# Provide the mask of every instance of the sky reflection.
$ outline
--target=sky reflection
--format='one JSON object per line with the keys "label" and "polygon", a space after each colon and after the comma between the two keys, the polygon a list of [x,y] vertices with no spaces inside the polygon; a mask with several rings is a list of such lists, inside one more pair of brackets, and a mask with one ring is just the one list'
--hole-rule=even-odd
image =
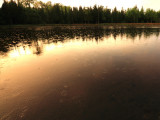
{"label": "sky reflection", "polygon": [[[59,119],[67,114],[66,118],[75,120],[73,114],[83,119],[87,119],[94,116],[100,119],[102,111],[110,111],[103,115],[112,116],[113,120],[117,118],[114,114],[122,113],[119,115],[123,115],[122,110],[126,113],[129,111],[127,118],[130,118],[133,114],[129,106],[133,106],[134,114],[140,118],[143,111],[141,108],[145,109],[147,107],[157,115],[153,114],[156,118],[159,111],[159,91],[160,83],[159,79],[160,75],[160,48],[159,46],[160,42],[159,29],[110,29],[78,29],[69,30],[67,29],[58,29],[58,31],[54,29],[55,30],[41,31],[30,31],[24,32],[16,31],[20,34],[24,33],[24,37],[20,38],[13,34],[10,38],[3,32],[0,33],[0,40],[2,44],[0,44],[0,119],[5,120],[12,120],[13,118],[22,119],[47,119],[48,116],[53,119]],[[94,109],[101,111],[95,113]],[[125,120],[126,115],[122,116]],[[87,114],[85,116],[83,111]]]}

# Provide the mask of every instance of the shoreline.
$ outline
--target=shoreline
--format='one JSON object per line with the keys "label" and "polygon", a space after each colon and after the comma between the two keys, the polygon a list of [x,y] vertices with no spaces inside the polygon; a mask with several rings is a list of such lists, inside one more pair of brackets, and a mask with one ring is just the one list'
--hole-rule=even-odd
{"label": "shoreline", "polygon": [[98,24],[28,24],[12,25],[0,25],[0,30],[3,29],[26,29],[24,28],[29,29],[49,29],[55,27],[62,27],[62,25],[65,29],[67,27],[74,28],[90,27],[101,27],[110,29],[111,27],[111,29],[114,28],[160,28],[160,23],[102,23]]}

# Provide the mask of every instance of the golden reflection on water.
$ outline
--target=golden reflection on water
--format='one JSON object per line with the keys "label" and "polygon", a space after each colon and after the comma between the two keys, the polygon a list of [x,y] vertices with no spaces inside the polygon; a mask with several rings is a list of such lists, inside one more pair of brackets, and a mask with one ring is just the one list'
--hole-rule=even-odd
{"label": "golden reflection on water", "polygon": [[13,48],[13,50],[9,52],[9,57],[12,58],[16,58],[21,56],[28,55],[32,54],[32,52],[30,48],[26,47],[25,48],[22,46],[21,46],[17,48]]}
{"label": "golden reflection on water", "polygon": [[[35,56],[40,55],[47,57],[45,54],[53,54],[51,53],[57,54],[61,54],[66,52],[69,51],[68,55],[69,54],[71,54],[78,50],[81,52],[84,52],[85,54],[90,50],[96,51],[99,52],[109,52],[109,50],[118,50],[118,49],[122,50],[122,49],[127,52],[128,52],[132,49],[133,51],[137,47],[141,48],[141,45],[154,44],[156,40],[158,39],[157,36],[152,35],[147,38],[147,40],[145,36],[141,36],[141,38],[138,37],[140,36],[134,37],[134,39],[119,35],[115,38],[113,35],[109,35],[111,36],[108,36],[101,38],[101,41],[97,41],[94,39],[87,39],[83,40],[82,38],[76,39],[77,38],[71,39],[67,39],[63,41],[59,41],[55,43],[48,43],[41,40],[35,41],[32,42],[29,46],[25,44],[19,43],[17,46],[13,47],[10,48],[9,52],[6,53],[6,55],[1,55],[0,58],[1,56],[0,62],[4,64],[1,64],[1,72],[4,67],[3,66],[3,65],[7,66],[9,64],[15,64],[15,61],[18,65],[18,59],[26,61],[28,59],[32,59],[34,55]],[[7,61],[8,62],[3,62],[3,61]]]}
{"label": "golden reflection on water", "polygon": [[94,39],[90,40],[90,39],[83,40],[82,38],[76,39],[77,38],[71,39],[67,39],[61,42],[62,41],[59,41],[55,43],[50,43],[48,44],[41,40],[31,42],[31,46],[19,43],[17,46],[10,48],[10,51],[6,53],[8,55],[1,55],[1,59],[1,63],[3,63],[2,61],[6,61],[8,62],[5,62],[5,65],[10,64],[11,61],[12,63],[12,58],[17,59],[21,58],[22,61],[28,59],[30,59],[30,56],[34,56],[38,54],[45,54],[54,52],[55,53],[63,53],[67,51],[68,50],[71,52],[73,52],[78,49],[87,52],[87,50],[95,50],[100,52],[100,50],[109,49],[109,48],[112,49],[116,50],[117,49],[121,49],[126,48],[125,51],[129,51],[132,47],[138,47],[138,45],[144,45],[149,44],[149,42],[155,43],[153,41],[153,40],[157,40],[157,37],[153,35],[147,38],[147,39],[143,36],[142,35],[140,39],[138,36],[133,39],[125,36],[118,36],[117,35],[116,40],[112,34],[111,36],[107,37],[104,36],[101,41],[97,41]]}
{"label": "golden reflection on water", "polygon": [[[110,75],[119,70],[124,73],[128,70],[125,69],[132,69],[130,64],[135,65],[140,72],[147,68],[147,65],[151,59],[153,61],[152,65],[157,67],[157,59],[160,55],[154,51],[160,50],[159,45],[160,41],[159,36],[152,35],[147,38],[142,35],[141,38],[137,36],[133,38],[129,38],[125,36],[118,35],[116,38],[112,35],[109,36],[104,36],[99,42],[95,38],[91,39],[76,38],[70,39],[66,39],[63,41],[48,43],[42,40],[34,41],[29,45],[20,43],[16,46],[10,48],[6,55],[0,55],[0,108],[0,114],[4,113],[3,117],[8,114],[8,116],[12,114],[12,111],[19,109],[27,108],[29,103],[35,104],[33,103],[38,100],[44,95],[49,96],[55,89],[59,84],[66,88],[70,85],[65,85],[69,83],[72,85],[72,82],[85,80],[90,81],[93,79],[97,80],[101,79],[105,79],[104,74],[108,74]],[[75,88],[73,85],[73,90],[70,94],[79,94],[86,97],[90,87],[90,84],[87,83]],[[66,95],[66,91],[62,91],[61,93],[63,97]],[[124,62],[128,65],[129,64],[128,68],[123,66]],[[152,58],[147,57],[149,53],[153,55]],[[54,100],[59,99],[55,97]],[[140,67],[142,65],[144,69]],[[60,102],[64,101],[60,99]],[[68,81],[72,81],[71,83]]]}

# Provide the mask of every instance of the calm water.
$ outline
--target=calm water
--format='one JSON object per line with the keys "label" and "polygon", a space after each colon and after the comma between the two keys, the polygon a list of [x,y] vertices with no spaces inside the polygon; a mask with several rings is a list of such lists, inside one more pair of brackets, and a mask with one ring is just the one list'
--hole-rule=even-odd
{"label": "calm water", "polygon": [[127,28],[123,29],[110,29],[95,27],[83,27],[77,28],[73,27],[69,28],[63,27],[45,28],[40,28],[20,29],[0,30],[0,120],[160,120],[160,34],[160,29],[156,28],[145,29],[143,28],[131,29]]}

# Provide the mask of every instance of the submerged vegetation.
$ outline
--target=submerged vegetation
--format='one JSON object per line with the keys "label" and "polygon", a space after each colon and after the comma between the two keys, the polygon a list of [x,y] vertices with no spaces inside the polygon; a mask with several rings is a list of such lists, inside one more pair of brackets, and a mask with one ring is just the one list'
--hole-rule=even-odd
{"label": "submerged vegetation", "polygon": [[139,10],[136,6],[132,8],[128,8],[126,11],[125,9],[117,10],[116,6],[113,10],[106,7],[96,5],[92,7],[75,7],[65,6],[57,3],[57,4],[52,5],[51,2],[44,3],[40,1],[32,0],[19,0],[16,2],[12,0],[8,2],[4,0],[4,2],[1,8],[0,9],[0,24],[3,25],[10,24],[8,25],[15,24],[85,24],[106,23],[156,23],[160,22],[160,11],[156,11],[148,8],[146,11],[143,8],[143,7]]}

